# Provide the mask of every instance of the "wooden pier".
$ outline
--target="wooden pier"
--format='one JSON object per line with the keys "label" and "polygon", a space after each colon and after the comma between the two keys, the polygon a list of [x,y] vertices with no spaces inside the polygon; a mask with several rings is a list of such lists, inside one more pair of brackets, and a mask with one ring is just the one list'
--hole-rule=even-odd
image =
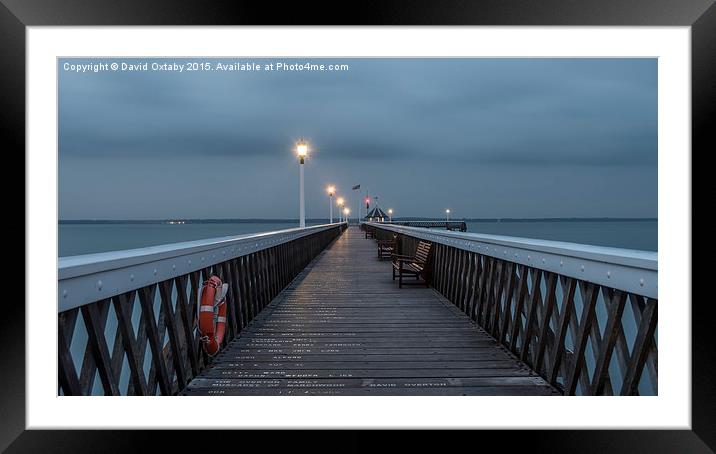
{"label": "wooden pier", "polygon": [[378,260],[375,242],[364,237],[357,227],[351,227],[321,253],[242,330],[199,375],[189,382],[181,393],[185,395],[558,395],[557,391],[434,289],[414,287],[400,289],[391,277],[391,263]]}
{"label": "wooden pier", "polygon": [[[344,222],[72,257],[61,258],[58,268],[58,395],[658,395],[658,265],[656,253],[403,226],[389,223],[361,223],[362,231]],[[197,298],[202,284],[213,275],[228,283],[226,331],[217,357],[205,354],[197,324]],[[392,278],[391,261],[378,260],[378,244],[391,244],[390,252],[409,257],[430,250],[420,275],[430,286],[399,286]]]}

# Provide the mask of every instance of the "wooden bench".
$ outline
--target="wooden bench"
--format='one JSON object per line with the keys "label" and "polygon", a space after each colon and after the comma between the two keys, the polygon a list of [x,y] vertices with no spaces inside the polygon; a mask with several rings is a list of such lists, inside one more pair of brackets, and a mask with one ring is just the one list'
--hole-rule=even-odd
{"label": "wooden bench", "polygon": [[392,258],[392,256],[397,250],[397,236],[393,234],[393,238],[388,240],[377,240],[378,252],[378,258],[379,260]]}
{"label": "wooden bench", "polygon": [[[423,276],[424,286],[428,287],[427,267],[432,247],[432,243],[420,241],[417,248],[414,256],[408,256],[404,255],[392,254],[393,281],[397,276],[399,280],[399,288],[403,287],[403,276],[414,276],[419,281],[420,277]],[[419,282],[409,284],[419,284]]]}

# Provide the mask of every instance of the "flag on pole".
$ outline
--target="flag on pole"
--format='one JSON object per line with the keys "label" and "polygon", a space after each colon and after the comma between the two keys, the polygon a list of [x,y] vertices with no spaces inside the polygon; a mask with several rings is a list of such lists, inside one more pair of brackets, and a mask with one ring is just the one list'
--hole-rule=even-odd
{"label": "flag on pole", "polygon": [[356,190],[360,189],[361,185],[359,184],[354,186],[353,185],[352,190]]}

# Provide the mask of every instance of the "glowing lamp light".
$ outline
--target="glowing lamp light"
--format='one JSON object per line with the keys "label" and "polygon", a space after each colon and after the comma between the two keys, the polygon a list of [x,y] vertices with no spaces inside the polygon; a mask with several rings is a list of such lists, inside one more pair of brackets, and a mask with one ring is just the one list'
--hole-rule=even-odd
{"label": "glowing lamp light", "polygon": [[301,164],[303,164],[304,160],[307,156],[308,152],[308,145],[302,138],[296,145],[296,152],[299,158]]}
{"label": "glowing lamp light", "polygon": [[299,157],[303,157],[307,156],[308,149],[308,145],[303,141],[300,141],[297,145],[296,150]]}
{"label": "glowing lamp light", "polygon": [[327,189],[328,194],[332,197],[335,191],[335,187],[333,186],[328,186]]}
{"label": "glowing lamp light", "polygon": [[343,211],[345,215],[348,215],[350,213],[350,209],[348,208],[344,208],[344,210]]}
{"label": "glowing lamp light", "polygon": [[344,205],[344,199],[341,197],[340,196],[337,200],[337,205],[341,206]]}
{"label": "glowing lamp light", "polygon": [[388,209],[388,214],[392,215],[393,211],[392,209]]}

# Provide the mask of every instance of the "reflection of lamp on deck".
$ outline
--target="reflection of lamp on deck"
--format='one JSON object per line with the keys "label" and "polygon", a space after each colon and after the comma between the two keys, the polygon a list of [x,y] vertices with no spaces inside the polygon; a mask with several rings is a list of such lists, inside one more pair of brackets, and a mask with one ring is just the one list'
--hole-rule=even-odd
{"label": "reflection of lamp on deck", "polygon": [[299,183],[300,187],[300,227],[303,228],[305,227],[305,210],[304,187],[304,162],[308,152],[308,145],[302,138],[296,145],[296,152],[299,159],[300,179]]}
{"label": "reflection of lamp on deck", "polygon": [[335,191],[335,187],[331,185],[332,186],[328,186],[327,190],[329,195],[329,209],[330,223],[333,223],[333,216],[332,199]]}
{"label": "reflection of lamp on deck", "polygon": [[337,204],[341,209],[339,209],[339,222],[343,222],[342,213],[342,207],[343,209],[344,203],[344,198],[340,197],[337,200]]}

